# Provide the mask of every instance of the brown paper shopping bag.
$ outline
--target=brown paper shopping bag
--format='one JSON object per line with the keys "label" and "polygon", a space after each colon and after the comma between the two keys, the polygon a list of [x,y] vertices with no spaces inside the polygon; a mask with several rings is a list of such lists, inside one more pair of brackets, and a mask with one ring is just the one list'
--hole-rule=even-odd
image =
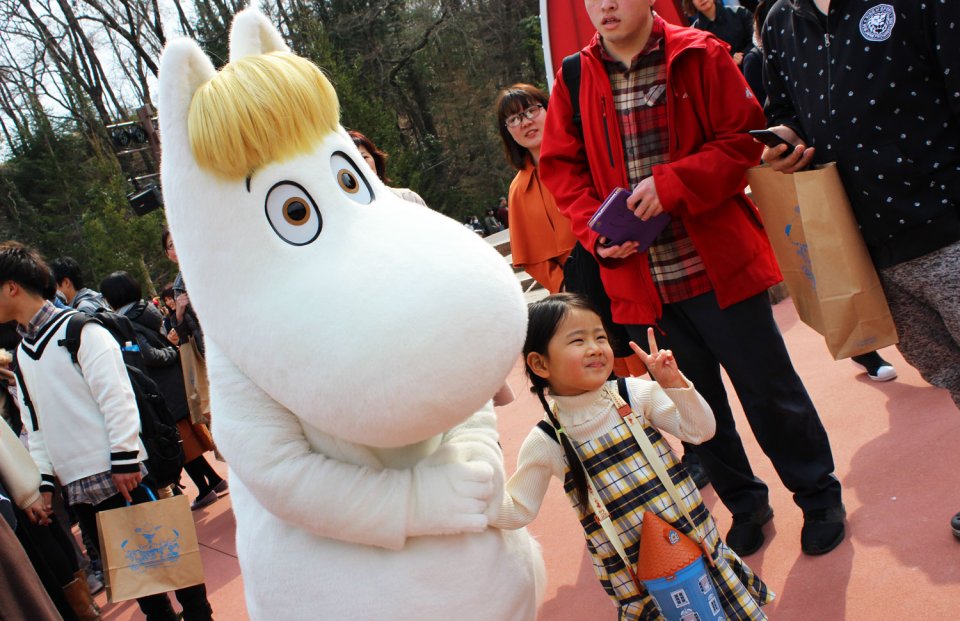
{"label": "brown paper shopping bag", "polygon": [[878,277],[863,240],[835,165],[830,164],[811,170],[785,175],[765,166],[753,168],[747,174],[753,198],[761,213],[766,230],[801,320],[825,337],[827,347],[835,359],[866,353],[898,342],[896,330]]}
{"label": "brown paper shopping bag", "polygon": [[194,522],[186,495],[172,497],[101,512],[96,515],[108,601],[112,603],[196,585],[205,581]]}

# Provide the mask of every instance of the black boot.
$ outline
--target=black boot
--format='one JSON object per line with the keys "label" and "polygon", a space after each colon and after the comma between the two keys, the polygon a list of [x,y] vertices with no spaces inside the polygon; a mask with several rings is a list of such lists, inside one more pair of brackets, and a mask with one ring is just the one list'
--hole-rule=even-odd
{"label": "black boot", "polygon": [[199,584],[199,585],[188,587],[175,591],[176,598],[181,605],[183,609],[182,617],[184,621],[213,621],[212,608],[207,598],[205,584]]}
{"label": "black boot", "polygon": [[711,483],[699,456],[692,451],[690,445],[684,443],[684,453],[681,459],[682,464],[698,489],[702,489]]}

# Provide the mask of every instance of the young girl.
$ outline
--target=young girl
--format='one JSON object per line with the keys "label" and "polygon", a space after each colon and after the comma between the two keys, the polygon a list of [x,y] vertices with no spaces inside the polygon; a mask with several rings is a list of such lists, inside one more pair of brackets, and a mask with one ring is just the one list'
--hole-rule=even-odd
{"label": "young girl", "polygon": [[[632,567],[636,567],[643,513],[650,510],[696,541],[703,540],[713,560],[710,570],[728,620],[767,619],[760,607],[775,597],[764,584],[719,537],[717,527],[692,481],[657,429],[694,444],[709,440],[715,431],[715,420],[708,405],[678,369],[671,352],[657,349],[652,329],[648,333],[651,355],[630,343],[657,382],[629,377],[626,382],[630,403],[674,483],[697,530],[691,526],[656,475],[618,411],[624,404],[615,382],[609,382],[614,357],[602,321],[586,300],[574,294],[557,294],[531,306],[524,354],[527,373],[548,419],[530,432],[520,451],[517,471],[507,483],[502,506],[493,526],[509,529],[524,527],[537,515],[552,475],[564,481],[564,489],[579,516],[598,578],[618,607],[620,621],[661,619],[657,606],[645,590],[637,586],[594,515],[587,498],[586,472],[607,509]],[[552,409],[546,398],[547,389],[555,405]]]}

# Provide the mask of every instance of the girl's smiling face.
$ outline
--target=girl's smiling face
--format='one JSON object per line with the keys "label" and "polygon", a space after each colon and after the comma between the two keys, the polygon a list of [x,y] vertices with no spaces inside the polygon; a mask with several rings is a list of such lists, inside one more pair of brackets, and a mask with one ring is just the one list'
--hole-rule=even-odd
{"label": "girl's smiling face", "polygon": [[534,352],[528,355],[527,361],[534,373],[548,381],[551,393],[560,396],[573,396],[599,389],[609,378],[613,369],[614,355],[600,317],[595,312],[573,307],[559,325],[548,346],[546,356]]}

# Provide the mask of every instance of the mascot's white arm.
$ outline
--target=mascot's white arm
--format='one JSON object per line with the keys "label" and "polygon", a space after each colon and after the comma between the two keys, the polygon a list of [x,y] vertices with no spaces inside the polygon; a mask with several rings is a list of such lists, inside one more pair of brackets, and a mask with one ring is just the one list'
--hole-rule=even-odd
{"label": "mascot's white arm", "polygon": [[262,506],[281,519],[317,536],[400,550],[409,536],[478,532],[487,528],[488,516],[497,512],[490,499],[499,497],[495,488],[502,488],[502,462],[496,442],[495,417],[489,407],[445,435],[441,448],[411,470],[379,469],[344,463],[313,451],[297,418],[256,386],[222,354],[214,341],[208,341],[208,371],[213,378],[216,440],[232,469]]}

